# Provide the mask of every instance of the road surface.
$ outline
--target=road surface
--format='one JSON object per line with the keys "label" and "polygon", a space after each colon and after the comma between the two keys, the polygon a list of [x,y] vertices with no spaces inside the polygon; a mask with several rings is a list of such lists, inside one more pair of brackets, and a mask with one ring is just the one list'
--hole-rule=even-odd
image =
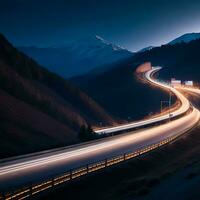
{"label": "road surface", "polygon": [[177,87],[177,89],[180,89],[190,92],[197,94],[199,94],[200,96],[200,89],[196,88],[188,87]]}
{"label": "road surface", "polygon": [[[178,119],[172,121],[165,124],[150,128],[119,135],[83,144],[77,145],[73,147],[55,151],[53,150],[46,153],[28,156],[23,158],[10,160],[0,164],[0,192],[5,190],[8,188],[13,188],[47,179],[48,178],[53,177],[57,174],[61,174],[71,169],[78,168],[87,164],[96,162],[108,158],[114,157],[127,152],[136,152],[167,139],[182,134],[196,125],[200,117],[199,111],[193,107],[192,111]],[[146,74],[147,79],[158,86],[169,89],[180,99],[181,105],[177,110],[173,112],[173,115],[180,115],[189,109],[190,105],[189,101],[179,92],[176,89],[152,79],[150,75],[160,68],[155,68]],[[158,119],[170,117],[166,115],[156,118]]]}

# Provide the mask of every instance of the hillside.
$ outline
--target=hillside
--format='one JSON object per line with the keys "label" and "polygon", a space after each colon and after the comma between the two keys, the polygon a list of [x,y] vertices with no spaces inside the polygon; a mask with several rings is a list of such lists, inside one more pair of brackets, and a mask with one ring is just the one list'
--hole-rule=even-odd
{"label": "hillside", "polygon": [[186,43],[188,43],[194,40],[196,40],[200,39],[200,33],[187,33],[175,39],[168,43],[168,44],[172,45],[185,42]]}
{"label": "hillside", "polygon": [[33,60],[21,53],[8,42],[3,35],[0,35],[0,121],[0,135],[1,139],[0,144],[0,157],[16,155],[35,151],[79,142],[77,135],[81,125],[89,124],[96,125],[100,123],[107,125],[115,123],[111,116],[93,100],[82,91],[72,85],[67,81],[55,74],[48,71],[39,65]]}
{"label": "hillside", "polygon": [[160,91],[160,89],[150,87],[149,84],[142,84],[135,73],[136,69],[140,63],[133,62],[132,59],[129,59],[121,63],[120,63],[110,70],[100,74],[93,75],[89,74],[86,76],[75,78],[71,80],[85,91],[98,102],[107,110],[115,116],[122,119],[130,121],[142,119],[142,118],[160,111],[160,100],[168,100],[168,95],[164,92]]}
{"label": "hillside", "polygon": [[90,37],[78,40],[79,41],[69,42],[61,46],[54,46],[39,48],[41,47],[33,47],[29,46],[25,47],[18,47],[18,49],[36,60],[37,62],[53,72],[55,72],[61,76],[68,78],[70,77],[84,74],[92,70],[104,68],[112,63],[115,63],[121,60],[131,57],[134,54],[119,46],[113,44],[105,40],[99,36]]}
{"label": "hillside", "polygon": [[199,82],[200,78],[200,61],[199,57],[200,45],[200,40],[193,40],[193,41],[186,43],[180,43],[173,45],[164,45],[160,47],[153,48],[152,50],[146,52],[140,53],[136,55],[132,58],[131,62],[139,62],[150,61],[155,65],[163,66],[163,70],[161,70],[160,74],[163,78],[168,79],[172,77],[183,80],[193,80],[197,83]]}

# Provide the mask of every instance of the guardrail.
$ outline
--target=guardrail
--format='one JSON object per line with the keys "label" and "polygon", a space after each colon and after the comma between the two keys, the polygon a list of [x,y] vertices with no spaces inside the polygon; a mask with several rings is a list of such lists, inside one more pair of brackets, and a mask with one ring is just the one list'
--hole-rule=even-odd
{"label": "guardrail", "polygon": [[138,127],[131,127],[124,130],[120,130],[115,132],[109,133],[103,133],[102,135],[106,136],[104,137],[118,135],[123,133],[127,133],[125,132],[130,131],[128,132],[138,130],[138,128],[147,128],[152,127],[157,125],[161,125],[167,123],[169,121],[175,120],[180,118],[186,115],[192,111],[193,109],[192,105],[190,105],[189,109],[183,113],[177,116],[170,116],[166,119],[164,119],[160,121],[154,122],[147,124],[141,125]]}
{"label": "guardrail", "polygon": [[27,186],[22,187],[19,189],[12,190],[0,193],[0,200],[21,200],[32,197],[33,196],[41,192],[57,186],[70,181],[78,178],[87,174],[93,173],[94,172],[98,170],[106,168],[118,163],[131,159],[138,156],[146,153],[166,144],[177,138],[180,134],[174,136],[161,141],[159,143],[153,144],[139,150],[132,152],[127,152],[123,154],[110,158],[105,159],[97,162],[88,164],[75,169],[70,170],[60,175],[54,176],[54,177],[36,184],[31,184]]}

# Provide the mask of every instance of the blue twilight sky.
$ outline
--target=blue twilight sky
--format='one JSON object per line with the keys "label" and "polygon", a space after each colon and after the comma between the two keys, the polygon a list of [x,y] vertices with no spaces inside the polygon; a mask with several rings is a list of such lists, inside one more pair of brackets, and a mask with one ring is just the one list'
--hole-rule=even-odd
{"label": "blue twilight sky", "polygon": [[65,42],[72,41],[95,35],[99,35],[109,41],[120,45],[134,51],[150,45],[159,45],[168,42],[176,37],[188,32],[200,32],[200,0],[112,0],[26,0],[0,0],[0,31],[13,43],[18,46],[25,45],[48,46],[54,44],[61,44]]}

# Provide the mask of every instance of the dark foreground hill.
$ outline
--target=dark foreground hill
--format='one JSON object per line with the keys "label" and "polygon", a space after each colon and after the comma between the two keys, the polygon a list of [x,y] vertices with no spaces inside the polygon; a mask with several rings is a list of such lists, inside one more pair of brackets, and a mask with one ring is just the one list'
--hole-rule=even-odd
{"label": "dark foreground hill", "polygon": [[100,123],[100,122],[106,125],[110,125],[114,123],[114,120],[94,101],[82,91],[72,85],[67,81],[55,74],[51,73],[23,54],[16,49],[5,39],[3,35],[0,35],[0,138],[0,157],[3,157],[20,154],[73,143],[79,141],[77,135],[81,126],[83,125],[90,124],[95,125]]}

